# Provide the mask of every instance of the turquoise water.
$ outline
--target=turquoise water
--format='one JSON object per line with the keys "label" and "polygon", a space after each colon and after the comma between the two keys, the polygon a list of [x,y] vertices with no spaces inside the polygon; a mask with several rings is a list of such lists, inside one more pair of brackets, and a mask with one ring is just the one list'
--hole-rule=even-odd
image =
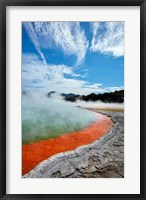
{"label": "turquoise water", "polygon": [[95,115],[91,112],[75,106],[60,99],[48,98],[42,95],[42,96],[33,95],[35,96],[27,95],[29,96],[24,95],[23,97],[22,114],[22,142],[23,144],[30,143],[35,141],[44,140],[49,138],[53,138],[63,134],[66,134],[72,132],[81,130],[97,120],[97,116]]}

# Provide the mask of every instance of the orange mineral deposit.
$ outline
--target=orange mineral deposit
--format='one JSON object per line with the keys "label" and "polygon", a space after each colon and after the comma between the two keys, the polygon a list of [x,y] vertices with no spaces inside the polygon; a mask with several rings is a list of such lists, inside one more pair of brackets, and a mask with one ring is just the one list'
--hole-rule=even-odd
{"label": "orange mineral deposit", "polygon": [[56,138],[54,138],[50,139],[23,145],[22,148],[22,175],[26,174],[27,173],[31,170],[38,164],[42,161],[58,153],[67,151],[72,150],[80,146],[91,143],[96,140],[100,138],[101,136],[105,134],[112,128],[113,124],[112,120],[108,117],[99,113],[97,113],[98,117],[97,121],[86,128],[78,132],[74,132],[67,134],[62,135]]}

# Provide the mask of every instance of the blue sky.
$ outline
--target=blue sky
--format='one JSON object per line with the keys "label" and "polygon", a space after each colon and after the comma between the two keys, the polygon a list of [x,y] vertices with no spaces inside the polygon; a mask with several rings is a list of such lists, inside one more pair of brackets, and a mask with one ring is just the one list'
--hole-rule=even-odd
{"label": "blue sky", "polygon": [[123,89],[124,87],[124,22],[23,22],[22,25],[22,87],[23,91],[32,90],[45,93],[54,90],[60,93],[72,93],[79,94],[100,93],[113,91]]}

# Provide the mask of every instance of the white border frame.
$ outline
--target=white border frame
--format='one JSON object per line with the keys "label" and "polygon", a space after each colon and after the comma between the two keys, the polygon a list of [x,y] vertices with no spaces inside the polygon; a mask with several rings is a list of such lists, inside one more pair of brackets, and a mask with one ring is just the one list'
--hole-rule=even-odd
{"label": "white border frame", "polygon": [[[6,177],[7,184],[6,193],[9,194],[140,194],[140,7],[135,6],[131,7],[124,6],[104,7],[96,6],[92,7],[47,7],[49,6],[41,7],[25,7],[21,6],[15,7],[11,6],[6,9],[6,21],[7,29],[6,33],[7,43],[7,117],[7,133],[6,137],[7,155],[6,153],[7,161],[7,179]],[[125,86],[124,84],[125,90],[125,178],[123,179],[108,178],[104,179],[45,179],[22,179],[21,176],[21,22],[24,21],[125,21]]]}

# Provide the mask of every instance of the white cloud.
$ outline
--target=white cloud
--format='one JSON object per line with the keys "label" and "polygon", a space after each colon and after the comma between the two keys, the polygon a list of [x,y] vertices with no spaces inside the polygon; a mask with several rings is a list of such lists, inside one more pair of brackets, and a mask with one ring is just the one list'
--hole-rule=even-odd
{"label": "white cloud", "polygon": [[83,31],[80,26],[80,23],[76,22],[37,22],[31,23],[25,22],[24,25],[30,38],[41,57],[44,61],[44,55],[42,55],[41,48],[45,48],[48,49],[54,47],[58,47],[67,55],[75,55],[77,58],[77,65],[81,64],[84,60],[88,46],[88,42]]}
{"label": "white cloud", "polygon": [[[37,91],[46,93],[53,90],[60,93],[69,93],[82,94],[97,93],[109,92],[121,89],[123,89],[123,87],[110,87],[104,88],[102,84],[98,83],[91,83],[87,81],[78,79],[79,76],[80,78],[80,75],[75,73],[71,67],[64,65],[47,65],[42,62],[36,55],[32,54],[23,54],[22,70],[23,90],[37,90]],[[71,78],[66,78],[65,75],[69,75],[67,76]]]}
{"label": "white cloud", "polygon": [[37,80],[37,82],[41,82],[47,79],[48,80],[62,80],[62,79],[65,74],[69,75],[73,77],[77,77],[80,75],[74,73],[71,68],[65,65],[49,65],[45,64],[40,60],[39,60],[37,56],[33,54],[23,54],[23,58],[22,69],[23,77],[24,79],[33,80],[31,81]]}
{"label": "white cloud", "polygon": [[24,22],[23,24],[26,30],[26,31],[35,47],[37,51],[44,63],[45,65],[47,63],[44,55],[41,50],[41,49],[38,36],[37,35],[34,30],[33,26],[31,22]]}
{"label": "white cloud", "polygon": [[92,40],[91,43],[91,51],[95,52],[99,52],[105,54],[110,54],[116,57],[123,56],[124,54],[124,22],[93,22],[92,24],[91,22],[91,27],[93,34]]}

